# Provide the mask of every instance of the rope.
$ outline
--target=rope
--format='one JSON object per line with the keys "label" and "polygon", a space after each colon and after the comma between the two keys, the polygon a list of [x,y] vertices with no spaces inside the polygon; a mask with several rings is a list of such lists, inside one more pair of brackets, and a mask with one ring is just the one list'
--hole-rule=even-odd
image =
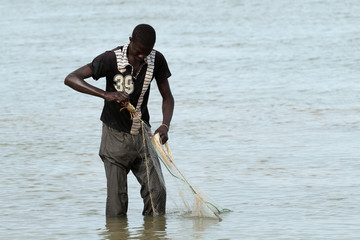
{"label": "rope", "polygon": [[[123,109],[127,109],[128,110],[130,114],[130,118],[133,119],[134,117],[138,118],[141,122],[142,133],[144,149],[146,148],[146,145],[144,132],[144,127],[143,125],[144,123],[139,116],[136,111],[132,104],[129,102],[127,102],[123,104],[123,108],[120,109],[121,112]],[[149,194],[151,202],[152,212],[153,210],[153,216],[156,216],[154,204],[151,191],[150,190],[150,176],[148,163],[147,154],[145,151],[144,157],[145,155],[145,160],[147,172],[147,182]]]}
{"label": "rope", "polygon": [[[152,194],[150,190],[150,177],[148,164],[147,153],[145,153],[145,158],[147,173],[148,188],[151,202],[151,204],[153,212],[153,216],[155,216],[155,210],[153,201]],[[141,121],[142,125],[142,131],[143,141],[144,147],[146,146],[144,132],[143,121]]]}

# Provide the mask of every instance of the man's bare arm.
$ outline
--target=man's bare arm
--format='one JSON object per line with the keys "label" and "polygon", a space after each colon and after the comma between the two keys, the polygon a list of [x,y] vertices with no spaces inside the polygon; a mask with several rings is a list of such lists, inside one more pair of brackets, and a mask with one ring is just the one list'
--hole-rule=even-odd
{"label": "man's bare arm", "polygon": [[169,84],[169,83],[167,79],[158,83],[158,88],[161,95],[163,99],[162,104],[162,110],[163,118],[162,125],[154,132],[159,134],[163,144],[168,140],[168,133],[171,121],[173,115],[174,105],[174,100]]}
{"label": "man's bare arm", "polygon": [[87,65],[83,66],[69,74],[65,79],[64,84],[72,88],[77,91],[102,98],[108,101],[115,101],[120,103],[121,102],[128,101],[129,95],[124,92],[107,92],[90,84],[85,81],[85,79],[91,77],[93,73],[92,72],[91,68]]}

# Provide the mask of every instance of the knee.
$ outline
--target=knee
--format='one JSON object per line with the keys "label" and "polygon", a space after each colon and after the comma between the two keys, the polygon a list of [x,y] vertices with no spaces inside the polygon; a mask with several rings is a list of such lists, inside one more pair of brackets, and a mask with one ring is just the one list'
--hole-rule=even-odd
{"label": "knee", "polygon": [[157,199],[166,199],[166,188],[162,186],[160,188],[160,186],[157,188],[152,190],[151,192],[154,198]]}

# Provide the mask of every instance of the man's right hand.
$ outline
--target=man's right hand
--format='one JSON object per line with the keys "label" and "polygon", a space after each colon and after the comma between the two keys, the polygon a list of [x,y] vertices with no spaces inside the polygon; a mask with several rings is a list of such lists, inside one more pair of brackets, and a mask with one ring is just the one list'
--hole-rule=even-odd
{"label": "man's right hand", "polygon": [[84,79],[91,77],[93,73],[91,69],[88,65],[83,65],[85,66],[81,67],[68,75],[65,79],[64,83],[75,90],[84,93],[100,97],[106,100],[107,101],[115,101],[119,103],[129,101],[129,96],[130,95],[125,92],[107,92],[101,89],[87,83]]}
{"label": "man's right hand", "polygon": [[124,102],[129,101],[129,94],[128,94],[125,92],[106,92],[104,96],[104,99],[107,101],[115,101],[119,103],[120,103]]}

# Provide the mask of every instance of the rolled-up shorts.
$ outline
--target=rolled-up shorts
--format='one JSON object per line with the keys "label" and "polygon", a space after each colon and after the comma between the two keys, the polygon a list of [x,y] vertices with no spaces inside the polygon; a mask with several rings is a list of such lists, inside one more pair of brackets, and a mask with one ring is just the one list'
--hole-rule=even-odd
{"label": "rolled-up shorts", "polygon": [[[145,130],[143,134],[141,129],[139,135],[134,135],[113,129],[103,124],[101,144],[99,154],[104,164],[107,181],[106,217],[111,217],[126,216],[128,209],[128,192],[127,175],[131,170],[141,186],[140,193],[144,203],[142,215],[160,215],[165,214],[166,202],[166,188],[159,161],[153,149],[150,145],[148,140],[151,134],[150,131]],[[147,139],[144,144],[143,135]]]}

